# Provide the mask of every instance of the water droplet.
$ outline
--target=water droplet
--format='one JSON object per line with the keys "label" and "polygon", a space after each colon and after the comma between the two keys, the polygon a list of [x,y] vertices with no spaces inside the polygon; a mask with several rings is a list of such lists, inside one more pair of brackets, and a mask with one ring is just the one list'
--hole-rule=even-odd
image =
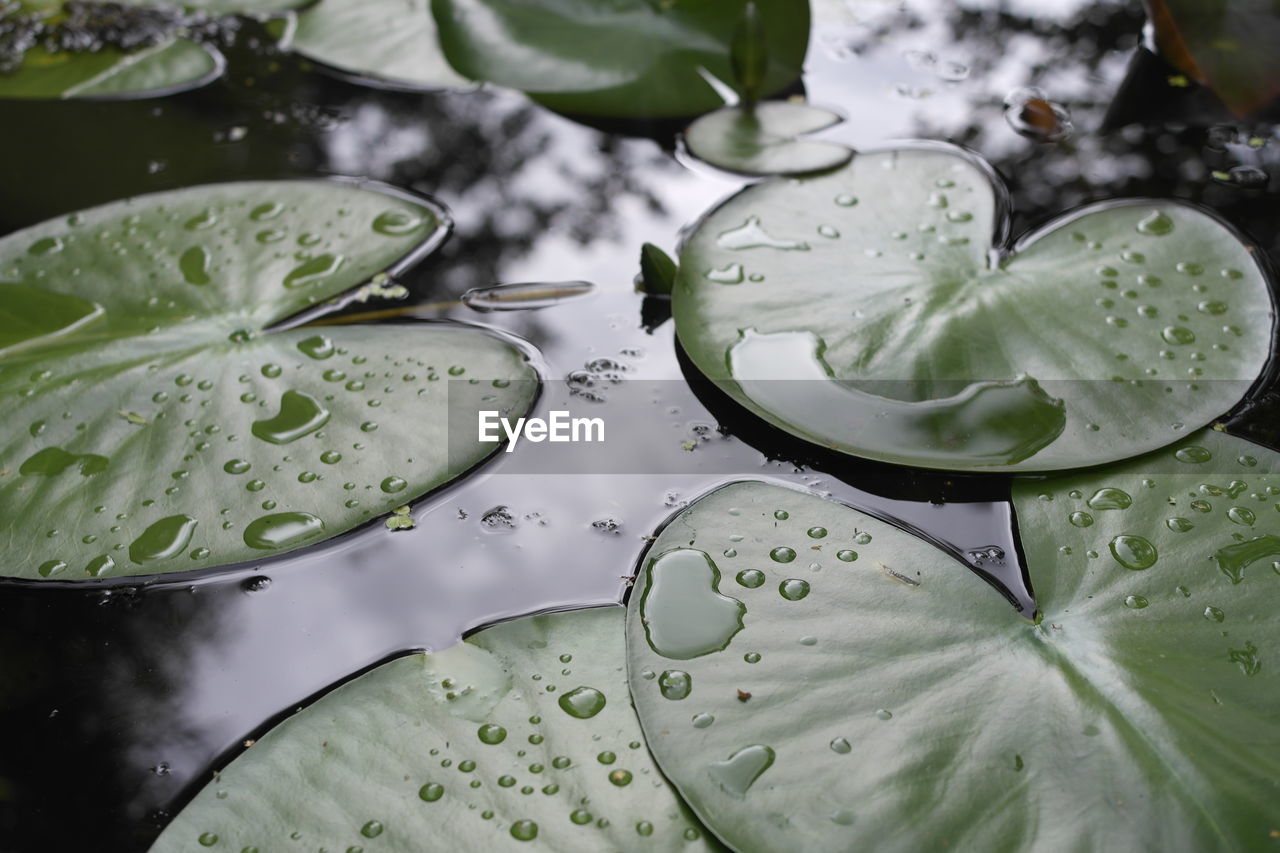
{"label": "water droplet", "polygon": [[66,569],[68,565],[63,561],[54,559],[45,562],[40,565],[37,570],[42,577],[49,577]]}
{"label": "water droplet", "polygon": [[886,709],[878,709],[875,713],[876,717],[883,721],[887,721],[893,718],[892,712]]}
{"label": "water droplet", "polygon": [[1212,556],[1220,570],[1235,584],[1242,582],[1245,569],[1253,563],[1268,557],[1280,556],[1280,537],[1272,535],[1265,535],[1224,547]]}
{"label": "water droplet", "polygon": [[402,478],[395,476],[389,476],[382,481],[380,485],[381,490],[386,493],[397,493],[404,490],[407,486],[407,482]]}
{"label": "water droplet", "polygon": [[495,745],[504,741],[507,736],[507,730],[499,725],[493,724],[484,724],[478,730],[478,737],[481,742],[490,745]]}
{"label": "water droplet", "polygon": [[1180,533],[1190,531],[1195,525],[1187,519],[1180,517],[1171,517],[1166,519],[1165,525],[1170,531]]}
{"label": "water droplet", "polygon": [[1252,676],[1258,674],[1261,670],[1261,662],[1258,656],[1258,648],[1251,642],[1246,642],[1243,649],[1229,649],[1229,659],[1238,665],[1240,669],[1245,675]]}
{"label": "water droplet", "polygon": [[[283,393],[278,414],[271,418],[255,421],[250,430],[255,437],[274,444],[286,444],[319,430],[329,421],[332,414],[313,397],[303,392],[290,390]],[[263,367],[264,375],[267,368]]]}
{"label": "water droplet", "polygon": [[842,561],[847,562],[852,562],[857,560],[858,556],[856,551],[846,549],[837,552],[837,558]]}
{"label": "water droplet", "polygon": [[708,713],[700,713],[693,715],[691,721],[693,726],[700,729],[708,727],[714,723],[715,717]]}
{"label": "water droplet", "polygon": [[738,750],[725,760],[711,763],[708,769],[712,777],[725,792],[738,797],[743,797],[755,781],[774,763],[775,753],[772,748],[764,745],[751,745]]}
{"label": "water droplet", "polygon": [[199,286],[207,285],[210,281],[209,272],[211,260],[208,250],[201,246],[189,247],[179,258],[179,269],[187,283]]}
{"label": "water droplet", "polygon": [[1099,511],[1112,510],[1123,510],[1132,505],[1132,498],[1125,492],[1119,489],[1111,488],[1103,488],[1096,491],[1089,499],[1086,504],[1091,508]]}
{"label": "water droplet", "polygon": [[281,214],[284,210],[284,205],[278,202],[267,202],[254,207],[250,214],[250,218],[255,221],[263,221],[275,218]]}
{"label": "water droplet", "polygon": [[763,229],[759,217],[751,215],[742,226],[721,233],[717,239],[717,243],[720,247],[731,250],[742,250],[760,248],[806,251],[810,248],[807,243],[773,237]]}
{"label": "water droplet", "polygon": [[769,554],[770,558],[774,561],[780,563],[788,563],[793,561],[796,557],[796,553],[793,549],[783,546],[772,549]]}
{"label": "water droplet", "polygon": [[1124,603],[1125,607],[1132,609],[1142,609],[1147,607],[1149,603],[1147,599],[1140,595],[1130,595],[1125,598]]}
{"label": "water droplet", "polygon": [[741,586],[754,589],[759,587],[765,582],[766,578],[765,574],[758,570],[751,569],[738,572],[736,579]]}
{"label": "water droplet", "polygon": [[1203,612],[1204,617],[1208,620],[1221,623],[1225,618],[1225,612],[1219,608],[1212,606],[1207,606]]}
{"label": "water droplet", "polygon": [[570,813],[570,821],[576,825],[586,825],[592,822],[594,818],[591,813],[584,809],[579,808]]}
{"label": "water droplet", "polygon": [[1174,455],[1177,460],[1184,463],[1195,464],[1207,462],[1212,459],[1212,453],[1206,448],[1199,446],[1187,446],[1177,450]]}
{"label": "water droplet", "polygon": [[536,839],[538,832],[538,824],[532,820],[526,819],[522,819],[513,822],[510,828],[510,833],[512,837],[520,841],[530,841]]}
{"label": "water droplet", "polygon": [[801,579],[788,579],[781,582],[779,588],[779,592],[782,597],[790,601],[796,601],[804,598],[810,593],[810,587],[809,583]]}
{"label": "water droplet", "polygon": [[1137,571],[1148,569],[1157,562],[1158,554],[1154,545],[1148,540],[1140,536],[1127,534],[1122,534],[1114,538],[1110,544],[1110,551],[1115,560],[1126,568]]}
{"label": "water droplet", "polygon": [[835,737],[829,744],[831,750],[838,754],[848,754],[853,750],[850,743],[845,737]]}
{"label": "water droplet", "polygon": [[720,572],[711,557],[700,550],[676,549],[658,556],[646,567],[647,587],[641,601],[641,613],[649,645],[658,653],[671,659],[686,660],[725,648],[741,628],[745,607],[741,602],[719,592]]}
{"label": "water droplet", "polygon": [[330,339],[322,335],[315,335],[300,341],[297,345],[298,349],[311,358],[321,360],[331,357],[335,351],[334,346]]}
{"label": "water droplet", "polygon": [[1070,514],[1069,519],[1070,523],[1076,527],[1083,528],[1091,526],[1094,522],[1092,516],[1084,512],[1077,511]]}
{"label": "water droplet", "polygon": [[823,527],[818,526],[812,527],[807,530],[807,535],[811,538],[818,539],[826,537],[828,533],[827,529]]}
{"label": "water droplet", "polygon": [[1238,506],[1234,506],[1228,509],[1227,516],[1234,523],[1245,526],[1252,526],[1256,520],[1255,514],[1247,508]]}
{"label": "water droplet", "polygon": [[441,799],[444,794],[444,787],[438,783],[427,783],[420,788],[418,794],[420,799],[426,802],[435,802]]}
{"label": "water droplet", "polygon": [[632,781],[633,777],[631,772],[625,769],[617,769],[612,771],[608,774],[608,778],[611,783],[616,786],[621,787],[628,785]]}
{"label": "water droplet", "polygon": [[1136,230],[1140,233],[1153,236],[1164,236],[1174,231],[1174,222],[1169,216],[1160,211],[1154,211],[1137,223]]}
{"label": "water droplet", "polygon": [[189,231],[205,230],[210,228],[217,224],[218,220],[217,215],[211,210],[207,209],[187,220],[184,224],[184,228]]}
{"label": "water droplet", "polygon": [[201,846],[210,847],[218,843],[219,837],[216,833],[210,832],[204,832],[198,836],[198,842]]}
{"label": "water droplet", "polygon": [[744,661],[751,664],[758,663],[762,658],[759,652],[749,652],[743,655]]}
{"label": "water droplet", "polygon": [[179,514],[160,519],[149,526],[129,547],[130,558],[134,563],[139,564],[176,557],[186,549],[197,525],[197,520],[187,515]]}
{"label": "water droplet", "polygon": [[326,253],[306,260],[287,274],[282,283],[287,288],[296,288],[313,284],[337,272],[345,261],[344,256]]}
{"label": "water droplet", "polygon": [[416,215],[406,210],[388,210],[377,215],[373,220],[372,229],[377,233],[389,236],[399,236],[409,234],[421,227],[424,221],[422,217]]}
{"label": "water droplet", "polygon": [[559,705],[564,712],[578,719],[589,719],[599,713],[606,706],[606,696],[594,687],[580,686],[561,695],[558,701]]}
{"label": "water droplet", "polygon": [[739,263],[731,263],[720,269],[711,269],[706,272],[705,276],[708,280],[723,284],[741,284],[745,277],[743,265]]}
{"label": "water droplet", "polygon": [[326,527],[320,518],[305,512],[286,512],[259,517],[247,525],[243,534],[243,540],[249,547],[266,550],[275,550],[292,547],[318,537]]}
{"label": "water droplet", "polygon": [[664,698],[671,700],[682,700],[690,694],[692,687],[692,677],[686,672],[675,670],[666,670],[658,678],[659,689]]}

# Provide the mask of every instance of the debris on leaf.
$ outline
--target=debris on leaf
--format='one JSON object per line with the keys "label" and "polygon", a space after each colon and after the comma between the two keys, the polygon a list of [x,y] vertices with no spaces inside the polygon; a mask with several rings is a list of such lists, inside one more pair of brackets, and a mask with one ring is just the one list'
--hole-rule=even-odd
{"label": "debris on leaf", "polygon": [[410,514],[410,508],[407,504],[393,509],[391,514],[384,522],[387,529],[392,531],[413,529],[417,524]]}

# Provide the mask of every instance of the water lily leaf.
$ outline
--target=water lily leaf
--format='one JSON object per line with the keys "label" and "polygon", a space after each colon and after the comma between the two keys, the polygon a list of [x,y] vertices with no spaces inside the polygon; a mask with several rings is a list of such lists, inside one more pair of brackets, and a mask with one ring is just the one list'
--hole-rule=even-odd
{"label": "water lily leaf", "polygon": [[[1277,636],[1277,576],[1266,561],[1235,585],[1205,557],[1224,544],[1217,536],[1185,549],[1169,549],[1146,571],[1132,571],[1110,557],[1066,559],[1055,548],[1075,533],[1059,498],[1022,520],[1022,531],[1038,540],[1027,553],[1043,621],[1027,621],[963,566],[914,536],[844,506],[754,481],[722,487],[680,514],[654,542],[630,598],[627,623],[630,685],[638,716],[659,766],[707,826],[739,853],[766,851],[1094,849],[1257,850],[1273,831],[1280,730],[1280,673],[1270,662]],[[1280,454],[1262,453],[1246,478],[1254,490],[1280,486]],[[1092,476],[1097,487],[1128,480],[1103,468]],[[1159,486],[1134,500],[1159,503],[1167,490]],[[1209,605],[1227,614],[1224,622],[1201,615]],[[1137,461],[1116,472],[1141,470]]]}
{"label": "water lily leaf", "polygon": [[[724,100],[702,76],[705,72],[726,83],[734,79],[729,52],[747,0],[702,0],[696,3],[622,0],[432,0],[444,53],[453,67],[464,76],[529,92],[548,107],[565,113],[617,117],[669,117],[694,115],[723,106]],[[756,0],[768,63],[760,87],[761,96],[777,92],[799,77],[807,45],[809,26],[808,4],[789,0]]]}
{"label": "water lily leaf", "polygon": [[[344,182],[238,182],[191,188],[112,203],[0,238],[0,393],[7,401],[0,450],[0,508],[14,534],[0,540],[0,563],[6,576],[56,580],[169,572],[253,560],[340,533],[456,477],[495,447],[445,441],[449,407],[526,408],[535,390],[526,360],[514,346],[487,333],[453,326],[357,326],[271,330],[270,326],[393,267],[400,269],[437,245],[448,227],[442,211],[429,203]],[[445,381],[455,376],[482,382]]]}
{"label": "water lily leaf", "polygon": [[1274,47],[1280,40],[1280,0],[1144,0],[1153,28],[1156,43],[1162,54],[1175,66],[1194,79],[1210,87],[1235,114],[1244,116],[1256,111],[1280,94],[1280,61]]}
{"label": "water lily leaf", "polygon": [[803,135],[827,128],[843,120],[830,111],[801,103],[787,102],[763,102],[751,108],[731,107],[721,109],[700,117],[685,132],[683,138],[689,153],[703,161],[726,170],[749,175],[787,175],[809,173],[836,168],[847,163],[854,153],[849,147],[833,142],[798,139]]}
{"label": "water lily leaf", "polygon": [[230,765],[173,820],[152,849],[153,853],[199,849],[288,849],[297,842],[315,848],[415,851],[424,849],[570,851],[627,850],[720,850],[662,778],[642,744],[640,728],[626,695],[622,609],[613,607],[528,618],[490,628],[443,652],[399,658],[341,687],[274,729]]}
{"label": "water lily leaf", "polygon": [[990,247],[992,226],[998,236],[1006,229],[989,172],[954,148],[922,147],[861,154],[840,171],[816,177],[760,182],[743,190],[706,216],[683,249],[673,304],[679,339],[697,367],[749,410],[797,436],[859,456],[934,468],[969,470],[1052,470],[1119,460],[1156,449],[1215,419],[1235,405],[1262,370],[1270,349],[1274,310],[1264,274],[1252,250],[1231,229],[1198,208],[1166,199],[1095,204],[1058,220],[998,255]]}
{"label": "water lily leaf", "polygon": [[435,23],[430,11],[430,0],[322,0],[300,14],[292,45],[296,51],[321,63],[395,87],[422,88],[465,86],[470,83],[451,69],[438,44]]}
{"label": "water lily leaf", "polygon": [[109,47],[93,53],[49,52],[43,46],[34,47],[25,54],[21,66],[11,73],[0,73],[0,98],[52,99],[86,97],[156,97],[203,86],[221,74],[223,58],[215,48],[180,38],[174,38],[130,53]]}

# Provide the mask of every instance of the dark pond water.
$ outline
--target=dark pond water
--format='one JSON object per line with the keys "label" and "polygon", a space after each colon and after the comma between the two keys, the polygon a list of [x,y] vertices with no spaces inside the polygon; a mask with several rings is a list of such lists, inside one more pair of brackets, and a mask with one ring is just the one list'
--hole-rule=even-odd
{"label": "dark pond water", "polygon": [[[249,740],[333,685],[406,650],[443,647],[486,623],[542,610],[618,602],[649,535],[683,504],[726,481],[757,476],[814,490],[914,528],[985,573],[1025,613],[1034,609],[1019,564],[1007,479],[947,476],[838,459],[778,436],[699,380],[678,351],[663,303],[634,293],[637,250],[644,240],[674,250],[681,228],[743,183],[675,154],[671,127],[594,128],[554,115],[507,91],[415,94],[378,91],[253,49],[246,26],[225,79],[200,91],[138,103],[0,103],[0,233],[126,195],[209,181],[335,174],[366,176],[434,197],[451,208],[457,229],[445,247],[406,277],[411,308],[381,322],[453,319],[489,324],[524,337],[539,350],[548,382],[540,407],[586,406],[633,428],[589,464],[553,469],[528,445],[495,458],[468,480],[415,503],[416,530],[392,534],[379,524],[294,555],[195,577],[75,584],[0,584],[0,851],[144,850],[172,814]],[[1132,2],[886,0],[861,24],[828,19],[815,31],[804,84],[810,100],[849,117],[828,135],[865,149],[910,136],[959,142],[987,156],[1009,183],[1015,235],[1084,202],[1121,196],[1175,196],[1213,207],[1274,258],[1280,257],[1280,140],[1268,121],[1235,122],[1200,91],[1167,86],[1170,69],[1138,47],[1143,19]],[[592,281],[595,292],[542,310],[479,313],[458,302],[464,290],[497,282]],[[1056,145],[1018,135],[1003,116],[1008,93],[1033,85],[1070,111],[1075,134]],[[1276,400],[1263,388],[1233,416],[1234,429],[1280,447]],[[1236,166],[1265,170],[1249,187],[1212,177]]]}

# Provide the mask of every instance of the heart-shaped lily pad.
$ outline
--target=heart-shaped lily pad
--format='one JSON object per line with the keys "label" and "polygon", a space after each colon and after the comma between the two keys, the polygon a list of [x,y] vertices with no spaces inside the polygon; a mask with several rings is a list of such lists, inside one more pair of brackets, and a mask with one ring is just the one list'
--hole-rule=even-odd
{"label": "heart-shaped lily pad", "polygon": [[953,148],[921,147],[860,154],[841,170],[815,178],[768,181],[750,186],[708,214],[683,249],[673,307],[680,341],[697,367],[745,407],[791,433],[855,455],[934,468],[974,470],[1051,470],[1128,458],[1164,446],[1221,415],[1240,400],[1269,357],[1274,311],[1264,274],[1249,246],[1213,216],[1179,201],[1149,200],[1094,205],[1063,218],[1001,253],[990,250],[991,233],[1006,230],[992,179],[982,165]]}
{"label": "heart-shaped lily pad", "polygon": [[[669,117],[695,115],[720,107],[725,102],[703,75],[708,73],[723,82],[735,79],[730,57],[732,42],[747,5],[746,0],[700,0],[696,2],[654,2],[650,0],[432,0],[443,50],[451,65],[464,76],[528,92],[549,107],[565,113],[617,117]],[[808,43],[809,13],[805,0],[756,0],[766,66],[759,88],[762,96],[778,91],[798,79]]]}
{"label": "heart-shaped lily pad", "polygon": [[153,853],[210,848],[237,851],[244,849],[415,850],[652,851],[701,851],[722,849],[687,810],[652,763],[627,696],[622,609],[613,607],[528,618],[490,628],[443,652],[397,659],[343,686],[272,731],[220,773],[170,825],[152,849]]}
{"label": "heart-shaped lily pad", "polygon": [[717,167],[747,175],[784,175],[809,173],[836,168],[848,162],[855,152],[846,146],[831,142],[797,138],[842,122],[841,117],[829,111],[803,103],[773,101],[756,104],[749,107],[727,107],[700,117],[684,132],[683,139],[690,154]]}
{"label": "heart-shaped lily pad", "polygon": [[317,61],[344,71],[364,76],[373,82],[399,88],[431,88],[469,85],[467,81],[451,69],[439,46],[429,0],[322,0],[300,14],[292,45],[296,51]]}
{"label": "heart-shaped lily pad", "polygon": [[[1033,545],[1027,554],[1043,620],[1028,622],[961,564],[900,529],[840,505],[780,487],[754,482],[725,486],[686,509],[654,542],[632,593],[628,615],[629,676],[636,709],[658,764],[709,828],[740,853],[767,851],[1094,849],[1260,849],[1274,829],[1276,781],[1280,776],[1280,673],[1270,662],[1279,632],[1276,603],[1280,582],[1267,560],[1235,584],[1208,558],[1225,543],[1220,533],[1162,553],[1155,566],[1137,572],[1112,559],[1062,556],[1055,546],[1076,536],[1062,501],[1031,501],[1041,514],[1022,517],[1022,530],[1054,546]],[[1061,482],[1101,489],[1166,463],[1146,458]],[[1280,454],[1258,451],[1246,478],[1252,490],[1280,489]],[[1134,500],[1161,504],[1168,491],[1159,485]],[[1127,534],[1152,536],[1143,524],[1131,523]],[[1040,487],[1057,496],[1057,481]]]}
{"label": "heart-shaped lily pad", "polygon": [[441,210],[426,202],[349,183],[306,181],[219,184],[145,196],[47,222],[0,239],[0,393],[7,401],[0,450],[0,509],[13,534],[0,540],[0,573],[10,576],[56,580],[179,571],[259,558],[340,533],[464,473],[495,447],[446,438],[449,412],[480,408],[525,410],[536,391],[533,373],[519,349],[486,332],[441,325],[267,329],[300,310],[418,258],[442,239],[448,225]]}

